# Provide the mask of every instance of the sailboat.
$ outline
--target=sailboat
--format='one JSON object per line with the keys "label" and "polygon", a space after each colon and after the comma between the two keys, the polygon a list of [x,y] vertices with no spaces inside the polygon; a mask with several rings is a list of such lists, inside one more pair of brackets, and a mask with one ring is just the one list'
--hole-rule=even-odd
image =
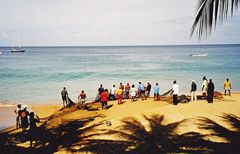
{"label": "sailboat", "polygon": [[25,52],[26,50],[21,48],[20,43],[20,39],[18,37],[18,48],[14,48],[12,43],[11,53],[12,51],[12,53],[17,52]]}

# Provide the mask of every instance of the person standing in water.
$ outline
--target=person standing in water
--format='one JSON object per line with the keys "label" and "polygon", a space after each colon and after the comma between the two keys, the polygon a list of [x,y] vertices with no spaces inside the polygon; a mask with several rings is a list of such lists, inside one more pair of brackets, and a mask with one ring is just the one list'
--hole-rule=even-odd
{"label": "person standing in water", "polygon": [[67,101],[68,93],[65,86],[64,88],[63,86],[63,91],[62,89],[61,94],[63,102],[63,106],[67,106]]}
{"label": "person standing in water", "polygon": [[224,86],[225,94],[226,95],[227,90],[229,92],[229,96],[231,96],[231,90],[230,92],[231,86],[231,84],[228,77],[224,82]]}

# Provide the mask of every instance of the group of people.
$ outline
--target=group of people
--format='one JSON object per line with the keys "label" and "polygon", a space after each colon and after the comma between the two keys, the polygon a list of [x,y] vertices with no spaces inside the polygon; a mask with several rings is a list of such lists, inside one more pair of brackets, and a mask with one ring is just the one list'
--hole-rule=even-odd
{"label": "group of people", "polygon": [[[206,76],[203,77],[202,86],[202,97],[206,99],[207,99],[208,103],[213,103],[214,93],[214,91],[215,87],[213,81],[212,83],[212,79],[209,80],[209,83],[208,81],[206,77]],[[228,78],[224,81],[224,85],[223,87],[225,96],[227,93],[227,91],[230,97],[231,95],[231,84],[229,80],[229,78]],[[194,80],[192,80],[191,89],[191,101],[196,100],[197,100],[196,92],[197,88],[197,86]]]}
{"label": "group of people", "polygon": [[32,147],[32,143],[35,139],[37,135],[37,127],[36,122],[37,124],[40,120],[38,116],[33,113],[35,112],[30,112],[27,109],[27,105],[22,106],[21,104],[18,104],[16,109],[14,111],[16,115],[16,129],[21,128],[23,133],[26,133],[27,128],[29,127],[28,133],[30,140],[30,147]]}
{"label": "group of people", "polygon": [[[116,85],[113,85],[109,92],[108,89],[104,89],[102,84],[101,83],[98,89],[98,94],[96,100],[101,102],[102,104],[102,109],[107,109],[107,104],[108,100],[118,100],[118,104],[122,104],[123,103],[123,99],[131,99],[131,101],[136,101],[138,97],[142,99],[140,100],[146,100],[150,95],[150,94],[152,87],[151,83],[148,81],[146,87],[141,81],[136,88],[134,84],[130,85],[128,82],[124,87],[123,83],[118,84],[120,85],[116,89]],[[209,83],[206,77],[204,75],[202,83],[202,98],[207,99],[208,103],[213,103],[214,91],[214,84],[210,78]],[[179,86],[176,81],[177,80],[173,81],[173,86],[170,92],[171,92],[173,99],[173,104],[176,105],[178,104]],[[85,102],[87,97],[86,93],[82,90],[78,97],[79,107],[80,109],[84,109]],[[191,91],[191,101],[197,100],[197,96],[196,92],[197,90],[197,86],[196,81],[192,80],[190,93]],[[159,95],[160,88],[157,82],[154,86],[153,89],[154,101],[159,101],[160,99],[160,93]],[[224,85],[225,95],[226,95],[227,91],[231,96],[230,88],[231,90],[231,84],[228,78],[224,81]],[[66,106],[67,104],[67,100],[68,94],[66,88],[64,87],[61,93],[63,102],[63,105]]]}

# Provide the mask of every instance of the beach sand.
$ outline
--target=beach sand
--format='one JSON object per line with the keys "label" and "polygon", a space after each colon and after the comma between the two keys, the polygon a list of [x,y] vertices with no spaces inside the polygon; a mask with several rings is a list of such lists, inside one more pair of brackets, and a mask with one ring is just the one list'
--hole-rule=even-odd
{"label": "beach sand", "polygon": [[[203,117],[209,118],[214,121],[227,128],[231,129],[230,124],[225,121],[220,117],[226,114],[233,114],[239,117],[240,113],[240,93],[236,93],[231,96],[226,96],[221,100],[214,100],[214,103],[209,104],[206,100],[200,100],[191,102],[184,104],[179,104],[175,106],[165,101],[160,101],[154,102],[152,97],[147,99],[147,100],[131,102],[130,100],[125,100],[123,104],[119,105],[118,106],[117,101],[108,102],[108,105],[111,106],[108,110],[104,110],[100,109],[100,103],[96,103],[92,105],[90,105],[92,110],[89,111],[85,110],[77,110],[76,106],[72,108],[59,110],[62,106],[51,106],[47,105],[43,106],[32,106],[31,108],[43,121],[47,119],[46,117],[53,116],[46,122],[46,129],[55,129],[63,125],[67,125],[71,122],[78,122],[82,120],[91,119],[84,123],[83,127],[77,129],[82,130],[95,125],[102,124],[95,127],[92,131],[88,131],[84,134],[79,135],[86,135],[99,133],[103,131],[114,130],[118,130],[123,124],[122,119],[131,121],[133,117],[137,119],[146,130],[150,130],[149,122],[144,116],[149,118],[154,115],[164,115],[163,125],[184,120],[186,121],[178,127],[176,132],[179,134],[190,132],[196,132],[204,134],[210,134],[211,132],[207,130],[199,129],[196,124],[198,118]],[[122,140],[121,136],[113,135],[108,135],[105,134],[101,135],[95,135],[88,138],[95,139],[99,139]],[[216,142],[226,142],[223,138],[213,137],[208,137],[209,140]],[[66,147],[59,146],[57,150],[59,154],[68,151]],[[16,145],[22,147],[28,147],[30,142],[27,142]],[[80,147],[77,143],[71,146],[74,149],[79,149]],[[111,126],[106,124],[107,123],[111,122]],[[94,110],[98,108],[100,110]]]}

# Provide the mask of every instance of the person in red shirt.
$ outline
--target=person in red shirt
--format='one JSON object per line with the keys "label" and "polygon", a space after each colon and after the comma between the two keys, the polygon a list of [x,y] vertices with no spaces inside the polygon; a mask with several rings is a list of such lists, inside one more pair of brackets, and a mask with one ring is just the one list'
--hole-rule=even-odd
{"label": "person in red shirt", "polygon": [[106,88],[105,91],[101,93],[100,97],[101,96],[102,109],[107,109],[108,93],[108,91]]}
{"label": "person in red shirt", "polygon": [[85,93],[84,94],[84,90],[82,90],[82,91],[78,97],[79,103],[80,103],[79,106],[80,109],[84,109],[85,101],[85,100],[87,97]]}

